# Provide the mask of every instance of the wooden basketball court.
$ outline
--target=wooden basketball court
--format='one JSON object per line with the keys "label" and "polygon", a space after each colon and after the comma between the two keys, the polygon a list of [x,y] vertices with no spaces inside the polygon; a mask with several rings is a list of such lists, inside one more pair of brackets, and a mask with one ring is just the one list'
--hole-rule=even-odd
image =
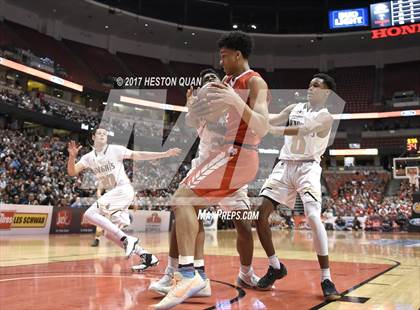
{"label": "wooden basketball court", "polygon": [[[212,298],[192,298],[174,309],[420,309],[420,234],[402,233],[329,232],[329,241],[332,275],[337,287],[343,294],[341,300],[329,303],[324,302],[321,294],[319,269],[315,254],[312,250],[311,231],[273,231],[274,240],[278,255],[288,268],[288,276],[276,283],[276,288],[265,293],[236,287],[234,283],[239,269],[239,262],[235,245],[235,231],[221,231],[206,235],[206,271],[212,282]],[[124,259],[121,250],[103,238],[98,248],[90,247],[92,235],[0,236],[0,309],[146,309],[150,305],[158,303],[161,297],[147,291],[148,284],[161,276],[166,265],[168,242],[168,233],[139,234],[143,246],[157,254],[161,261],[158,267],[152,268],[141,274],[131,273],[129,266],[137,263],[135,258]],[[259,276],[263,275],[267,267],[267,260],[256,235],[254,233],[255,252],[253,266]]]}

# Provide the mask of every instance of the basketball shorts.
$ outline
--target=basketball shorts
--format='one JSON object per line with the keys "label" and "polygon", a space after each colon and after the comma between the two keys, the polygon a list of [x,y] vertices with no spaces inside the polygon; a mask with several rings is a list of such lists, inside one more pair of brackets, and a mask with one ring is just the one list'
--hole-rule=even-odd
{"label": "basketball shorts", "polygon": [[131,184],[127,184],[118,186],[111,190],[107,192],[97,200],[97,201],[101,214],[107,217],[115,224],[123,227],[129,225],[130,221],[128,209],[132,203],[135,195],[134,190]]}
{"label": "basketball shorts", "polygon": [[[182,185],[192,190],[197,196],[205,199],[212,203],[217,204],[224,198],[230,196],[237,191],[255,179],[258,169],[259,162],[258,151],[255,149],[250,149],[239,146],[227,144],[223,146],[218,150],[209,154],[209,156],[195,167],[191,169],[186,178],[182,181]],[[239,193],[243,196],[243,191]]]}
{"label": "basketball shorts", "polygon": [[310,201],[317,201],[321,202],[321,175],[322,169],[318,162],[312,161],[286,161],[280,160],[276,165],[260,191],[260,196],[269,198],[269,199],[293,209],[294,208],[297,192],[299,194],[303,202]]}

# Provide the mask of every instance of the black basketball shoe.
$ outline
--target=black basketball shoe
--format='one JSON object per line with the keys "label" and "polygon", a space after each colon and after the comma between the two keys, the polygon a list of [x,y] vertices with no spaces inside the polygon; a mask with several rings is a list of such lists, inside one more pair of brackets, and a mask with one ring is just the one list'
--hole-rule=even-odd
{"label": "black basketball shoe", "polygon": [[91,243],[91,247],[98,247],[100,242],[99,239],[95,238],[93,242]]}
{"label": "black basketball shoe", "polygon": [[140,256],[141,262],[139,265],[132,266],[131,268],[133,272],[142,272],[149,268],[150,267],[156,266],[159,264],[159,260],[158,259],[155,255],[149,253],[145,253]]}
{"label": "black basketball shoe", "polygon": [[260,290],[270,290],[272,287],[275,281],[284,277],[287,275],[287,270],[285,266],[281,263],[280,264],[280,269],[276,269],[271,266],[269,266],[267,273],[258,281],[257,285],[257,289]]}
{"label": "black basketball shoe", "polygon": [[324,297],[327,301],[331,301],[340,299],[341,297],[341,296],[336,289],[334,284],[331,280],[327,279],[325,279],[321,284],[322,289]]}

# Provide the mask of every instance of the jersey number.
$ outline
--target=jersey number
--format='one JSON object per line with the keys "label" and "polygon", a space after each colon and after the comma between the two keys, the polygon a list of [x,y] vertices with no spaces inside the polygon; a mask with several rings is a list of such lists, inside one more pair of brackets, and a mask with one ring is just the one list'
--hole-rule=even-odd
{"label": "jersey number", "polygon": [[113,174],[110,174],[103,177],[99,178],[100,183],[102,187],[102,188],[107,189],[115,187],[116,183],[116,182],[115,178]]}
{"label": "jersey number", "polygon": [[306,141],[305,141],[303,136],[297,135],[298,136],[293,136],[292,140],[291,149],[292,153],[297,154],[304,154],[306,147]]}

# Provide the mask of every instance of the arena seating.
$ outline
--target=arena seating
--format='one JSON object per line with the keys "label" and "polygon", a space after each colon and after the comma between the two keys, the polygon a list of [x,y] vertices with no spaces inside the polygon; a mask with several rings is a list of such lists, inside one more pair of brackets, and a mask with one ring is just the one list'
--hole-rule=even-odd
{"label": "arena seating", "polygon": [[98,76],[99,76],[101,81],[109,81],[110,77],[123,76],[121,77],[130,76],[130,72],[126,71],[118,61],[115,55],[110,54],[107,50],[72,41],[68,40],[63,40],[64,43],[87,64],[92,71]]}
{"label": "arena seating", "polygon": [[336,79],[337,87],[337,93],[346,103],[344,112],[360,112],[375,111],[379,108],[373,105],[373,99],[375,80],[375,66],[367,66],[365,67],[355,67],[337,68],[329,73]]}
{"label": "arena seating", "polygon": [[[420,95],[420,60],[415,62],[410,62],[390,64],[385,65],[384,70],[384,82],[383,86],[385,98],[391,98],[394,92],[399,91],[412,90],[416,91],[417,95]],[[405,74],[402,77],[402,71]]]}

